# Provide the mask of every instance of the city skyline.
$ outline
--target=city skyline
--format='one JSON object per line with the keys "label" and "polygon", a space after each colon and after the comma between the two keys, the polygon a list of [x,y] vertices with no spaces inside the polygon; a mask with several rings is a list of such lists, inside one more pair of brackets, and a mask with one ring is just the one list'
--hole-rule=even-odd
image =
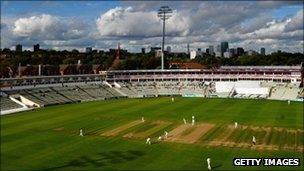
{"label": "city skyline", "polygon": [[71,1],[42,2],[42,1],[15,2],[1,1],[1,48],[14,48],[18,44],[23,45],[23,50],[32,49],[33,45],[39,43],[42,49],[69,50],[76,49],[84,52],[86,47],[103,50],[117,47],[117,43],[121,42],[121,47],[131,52],[141,52],[141,49],[156,46],[161,46],[161,37],[162,31],[161,22],[157,17],[157,10],[162,5],[169,5],[173,10],[173,15],[168,21],[168,26],[166,32],[166,46],[170,46],[173,52],[187,51],[187,44],[191,44],[191,49],[201,48],[206,49],[211,45],[215,48],[221,42],[225,41],[229,42],[229,47],[241,47],[258,51],[263,47],[269,52],[280,50],[290,52],[303,52],[303,9],[301,1],[286,2],[282,1],[270,1],[262,2],[258,1],[226,2],[185,2],[181,1],[175,2],[141,2],[137,1],[127,2],[119,2]]}
{"label": "city skyline", "polygon": [[[211,55],[217,57],[223,57],[228,58],[236,56],[249,55],[258,54],[262,55],[271,54],[277,52],[281,52],[281,50],[269,52],[266,53],[266,49],[262,46],[258,51],[250,49],[245,49],[242,47],[230,47],[229,49],[229,42],[221,42],[221,44],[216,46],[220,47],[220,49],[216,49],[216,51],[214,51],[214,47],[215,46],[211,45],[209,47],[202,50],[202,48],[193,49],[188,53],[188,48],[187,50],[187,51],[178,52],[174,52],[171,50],[171,46],[166,46],[165,48],[165,52],[168,53],[183,53],[189,55],[190,59],[194,59],[193,54],[191,53],[195,52],[195,55],[201,56],[205,54]],[[33,49],[29,49],[23,50],[23,46],[21,44],[17,44],[14,48],[16,49],[4,48],[16,52],[31,51],[33,52],[41,50],[55,50],[53,49],[40,49],[40,45],[38,44],[34,44],[32,48]],[[150,46],[150,51],[146,50],[146,48],[141,48],[141,52],[135,52],[136,53],[140,53],[145,54],[146,52],[149,53],[155,53],[156,56],[160,56],[161,48],[156,46],[154,47]],[[110,52],[117,49],[113,48],[107,49],[106,50],[94,49],[91,47],[85,47],[85,51],[78,51],[81,53],[92,53],[93,51],[97,52],[102,51],[106,52]],[[120,49],[123,51],[128,51],[128,49]],[[70,51],[66,49],[65,49],[60,50],[63,51]],[[224,49],[221,45],[222,44],[226,44],[224,45]],[[189,44],[187,44],[187,49],[188,47],[189,49]],[[71,51],[76,50],[78,49],[72,49],[74,50],[70,50]],[[120,44],[117,45],[120,46]]]}

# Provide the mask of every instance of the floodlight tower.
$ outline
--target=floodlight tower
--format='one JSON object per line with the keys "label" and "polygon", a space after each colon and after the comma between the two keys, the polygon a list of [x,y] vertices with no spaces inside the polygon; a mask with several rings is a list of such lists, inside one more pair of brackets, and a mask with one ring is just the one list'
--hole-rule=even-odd
{"label": "floodlight tower", "polygon": [[171,17],[172,15],[172,9],[171,9],[167,6],[161,6],[159,10],[158,11],[158,16],[162,21],[163,19],[163,26],[162,41],[162,47],[161,62],[161,68],[163,71],[164,67],[164,49],[165,33],[165,21]]}

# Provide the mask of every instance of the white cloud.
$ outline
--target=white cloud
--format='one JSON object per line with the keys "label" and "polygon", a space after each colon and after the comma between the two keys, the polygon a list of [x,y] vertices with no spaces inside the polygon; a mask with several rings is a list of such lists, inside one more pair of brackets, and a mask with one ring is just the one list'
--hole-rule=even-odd
{"label": "white cloud", "polygon": [[55,27],[59,24],[59,19],[50,15],[46,15],[44,14],[40,16],[34,16],[27,18],[21,18],[16,21],[15,22],[15,27],[13,31],[16,35],[21,36],[31,36],[34,34],[44,34],[46,33]]}
{"label": "white cloud", "polygon": [[285,31],[303,30],[303,9],[302,9],[298,11],[294,17],[292,17],[290,23],[286,26]]}
{"label": "white cloud", "polygon": [[75,39],[80,38],[84,35],[85,31],[79,22],[78,24],[76,20],[70,20],[62,19],[58,17],[47,14],[41,14],[43,15],[36,16],[32,16],[27,18],[23,18],[17,19],[14,23],[13,33],[15,36],[26,37],[33,39],[56,40]]}
{"label": "white cloud", "polygon": [[[98,18],[96,22],[99,33],[103,36],[117,36],[136,37],[138,36],[143,37],[147,37],[160,36],[162,33],[162,24],[160,20],[157,16],[157,12],[155,11],[144,12],[140,11],[135,11],[130,7],[125,8],[119,7],[110,10],[103,14]],[[169,35],[177,35],[179,34],[186,35],[188,31],[187,26],[188,20],[184,17],[179,15],[178,13],[174,12],[171,18],[167,21],[166,28],[166,33]]]}
{"label": "white cloud", "polygon": [[245,35],[245,38],[250,39],[279,39],[277,40],[284,39],[296,40],[304,38],[303,37],[303,18],[298,16],[302,13],[303,15],[303,10],[300,10],[296,15],[291,18],[288,18],[282,21],[272,20],[271,22],[267,22],[265,26]]}

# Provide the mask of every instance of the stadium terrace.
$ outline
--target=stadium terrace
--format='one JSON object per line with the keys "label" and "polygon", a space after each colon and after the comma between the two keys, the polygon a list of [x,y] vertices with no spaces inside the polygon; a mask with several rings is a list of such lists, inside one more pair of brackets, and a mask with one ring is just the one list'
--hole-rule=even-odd
{"label": "stadium terrace", "polygon": [[180,79],[186,79],[192,81],[228,81],[251,80],[269,81],[278,82],[301,83],[303,72],[302,68],[299,64],[299,66],[223,66],[218,69],[194,69],[178,70],[180,69],[172,70],[127,70],[125,71],[121,70],[111,71],[107,71],[107,79],[110,80],[119,81],[123,80],[136,81],[136,80],[161,81],[165,80],[180,81]]}
{"label": "stadium terrace", "polygon": [[221,98],[243,98],[284,100],[303,101],[303,68],[300,64],[299,66],[223,66],[217,69],[196,69],[154,70],[117,70],[101,71],[97,74],[73,75],[49,76],[39,76],[1,79],[1,89],[2,103],[1,114],[12,113],[50,105],[87,101],[116,98],[137,98],[148,97],[171,96]]}

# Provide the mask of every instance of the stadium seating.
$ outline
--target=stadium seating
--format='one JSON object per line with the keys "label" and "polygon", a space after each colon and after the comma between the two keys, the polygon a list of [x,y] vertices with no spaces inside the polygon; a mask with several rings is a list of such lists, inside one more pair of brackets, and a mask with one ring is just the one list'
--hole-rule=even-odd
{"label": "stadium seating", "polygon": [[285,93],[283,98],[281,99],[296,100],[296,98],[297,98],[300,91],[300,89],[296,87],[288,87]]}
{"label": "stadium seating", "polygon": [[225,97],[244,98],[252,98],[267,97],[269,93],[269,88],[265,87],[262,87],[260,82],[258,81],[238,81],[234,82],[216,82],[215,85],[215,89],[217,93],[218,97]]}
{"label": "stadium seating", "polygon": [[142,97],[142,96],[138,94],[135,88],[133,88],[133,86],[129,83],[123,82],[119,82],[121,83],[117,83],[121,86],[119,89],[121,91],[129,97]]}
{"label": "stadium seating", "polygon": [[108,92],[108,96],[105,98],[111,98],[121,97],[125,96],[121,94],[113,88],[106,86],[102,86],[104,89],[105,90]]}
{"label": "stadium seating", "polygon": [[8,91],[8,95],[15,95],[17,94],[23,96],[23,97],[32,101],[42,106],[52,105],[56,104],[60,104],[76,102],[96,100],[123,97],[124,96],[115,90],[115,89],[102,84],[85,84],[75,85],[70,85],[59,86],[49,87],[40,87],[24,89]]}
{"label": "stadium seating", "polygon": [[[57,84],[53,84],[34,87],[27,87],[8,90],[5,92],[10,96],[17,95],[41,106],[45,106],[59,104],[80,102],[84,101],[101,100],[126,97],[132,98],[168,96],[201,97],[219,97],[224,98],[228,97],[235,98],[254,98],[252,99],[266,98],[280,100],[304,100],[304,90],[299,88],[298,85],[287,83],[260,82],[261,81],[240,81],[230,82],[226,81],[208,82],[190,80],[176,81],[178,80],[171,81],[165,80],[167,81],[146,81],[124,82],[107,82],[75,83]],[[1,104],[4,110],[14,108],[20,107],[20,105],[12,101],[7,97],[3,98]]]}
{"label": "stadium seating", "polygon": [[175,81],[165,81],[161,82],[157,82],[157,87],[158,95],[179,95],[180,93],[179,91],[180,87],[179,82]]}
{"label": "stadium seating", "polygon": [[48,88],[43,88],[39,89],[28,89],[20,90],[9,92],[11,94],[17,94],[22,96],[26,98],[31,100],[32,101],[41,105],[45,105],[56,104],[58,103],[56,99],[50,94],[51,90]]}
{"label": "stadium seating", "polygon": [[146,82],[140,82],[132,83],[132,85],[141,96],[146,97],[150,97],[157,96],[158,94],[156,87],[156,83],[154,82],[148,81],[144,81]]}
{"label": "stadium seating", "polygon": [[235,86],[235,82],[226,82],[222,81],[224,82],[216,82],[215,84],[215,88],[217,93],[230,92],[233,88]]}
{"label": "stadium seating", "polygon": [[2,95],[0,96],[1,100],[0,99],[1,105],[0,104],[1,108],[1,111],[3,111],[15,109],[22,108],[23,106],[13,101],[7,97],[3,97]]}
{"label": "stadium seating", "polygon": [[235,89],[237,94],[247,94],[249,95],[258,94],[260,95],[265,94],[267,95],[269,91],[268,88],[250,88],[236,87]]}
{"label": "stadium seating", "polygon": [[102,86],[98,85],[90,84],[92,85],[78,86],[78,87],[87,94],[90,98],[91,99],[106,99],[104,98],[109,97],[112,95],[106,91],[105,90]]}
{"label": "stadium seating", "polygon": [[269,98],[269,99],[282,100],[297,100],[298,97],[301,92],[301,89],[297,87],[283,85],[279,85],[272,88],[271,95]]}

